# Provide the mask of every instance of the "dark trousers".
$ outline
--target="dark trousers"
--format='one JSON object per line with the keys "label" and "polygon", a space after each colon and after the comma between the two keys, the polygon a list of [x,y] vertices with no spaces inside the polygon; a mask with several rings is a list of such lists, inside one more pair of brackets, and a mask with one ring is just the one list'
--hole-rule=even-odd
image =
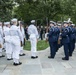
{"label": "dark trousers", "polygon": [[57,45],[57,43],[55,42],[51,42],[49,43],[50,45],[50,54],[52,58],[54,58],[56,53]]}
{"label": "dark trousers", "polygon": [[65,58],[68,59],[69,59],[69,43],[65,43],[64,45],[63,43],[64,48]]}
{"label": "dark trousers", "polygon": [[43,39],[43,34],[41,32],[40,37],[42,41]]}
{"label": "dark trousers", "polygon": [[72,54],[75,48],[75,40],[73,40],[72,43]]}
{"label": "dark trousers", "polygon": [[57,53],[60,47],[60,43],[59,45],[57,41],[56,43],[56,51]]}
{"label": "dark trousers", "polygon": [[71,57],[73,49],[72,41],[70,41],[69,45],[68,49],[69,47],[69,54]]}
{"label": "dark trousers", "polygon": [[27,33],[26,35],[26,40],[28,40],[29,39],[29,35]]}
{"label": "dark trousers", "polygon": [[73,39],[71,42],[70,40],[69,47],[69,55],[73,55],[72,54],[75,48],[75,41]]}

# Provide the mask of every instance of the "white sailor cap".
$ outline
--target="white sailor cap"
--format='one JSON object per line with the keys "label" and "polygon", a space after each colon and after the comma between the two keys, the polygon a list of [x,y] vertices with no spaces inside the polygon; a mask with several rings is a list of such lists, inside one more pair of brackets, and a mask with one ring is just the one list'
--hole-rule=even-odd
{"label": "white sailor cap", "polygon": [[58,24],[58,26],[61,26],[61,24]]}
{"label": "white sailor cap", "polygon": [[55,21],[50,21],[50,23],[53,23]]}
{"label": "white sailor cap", "polygon": [[32,20],[31,23],[35,23],[35,20]]}
{"label": "white sailor cap", "polygon": [[75,24],[70,24],[73,26],[75,26]]}
{"label": "white sailor cap", "polygon": [[6,25],[9,25],[10,23],[11,22],[6,22]]}
{"label": "white sailor cap", "polygon": [[56,25],[56,22],[52,21],[50,21],[50,24],[52,24]]}
{"label": "white sailor cap", "polygon": [[18,20],[15,18],[14,18],[10,21],[15,22]]}
{"label": "white sailor cap", "polygon": [[9,25],[11,23],[9,22],[4,22],[4,25]]}

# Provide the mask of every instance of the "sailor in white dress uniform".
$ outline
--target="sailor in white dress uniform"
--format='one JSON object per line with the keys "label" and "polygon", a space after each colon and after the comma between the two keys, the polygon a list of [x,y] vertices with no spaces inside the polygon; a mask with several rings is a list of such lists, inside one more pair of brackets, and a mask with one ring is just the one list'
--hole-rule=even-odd
{"label": "sailor in white dress uniform", "polygon": [[2,57],[6,57],[2,54],[3,42],[4,39],[2,38],[4,37],[3,33],[2,22],[0,22],[0,59]]}
{"label": "sailor in white dress uniform", "polygon": [[38,39],[39,35],[38,37],[38,32],[36,27],[35,24],[35,20],[33,20],[32,19],[31,24],[28,28],[28,33],[30,36],[31,48],[31,58],[36,59],[34,58],[38,58],[37,53],[37,43]]}
{"label": "sailor in white dress uniform", "polygon": [[12,49],[11,42],[10,29],[10,22],[5,22],[5,24],[3,25],[5,25],[4,29],[4,33],[5,37],[4,36],[5,42],[5,48],[6,52],[7,60],[12,60]]}
{"label": "sailor in white dress uniform", "polygon": [[25,38],[24,27],[23,28],[24,22],[20,21],[19,20],[19,24],[18,28],[21,32],[23,38],[22,45],[23,43],[22,47],[21,45],[20,56],[25,56],[25,53],[23,53],[23,45],[26,45],[24,44],[25,42]]}
{"label": "sailor in white dress uniform", "polygon": [[10,31],[11,39],[12,48],[13,50],[12,49],[13,53],[13,61],[14,61],[13,65],[18,66],[16,65],[21,65],[22,63],[23,62],[19,62],[19,58],[20,50],[20,40],[22,44],[22,39],[23,41],[21,34],[21,33],[17,26],[17,19],[15,18],[11,20],[13,25],[10,27]]}

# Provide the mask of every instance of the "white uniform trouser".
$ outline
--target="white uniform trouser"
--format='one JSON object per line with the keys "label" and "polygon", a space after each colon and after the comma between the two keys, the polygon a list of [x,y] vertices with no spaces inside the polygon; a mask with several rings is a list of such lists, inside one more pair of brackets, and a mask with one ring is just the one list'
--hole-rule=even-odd
{"label": "white uniform trouser", "polygon": [[20,54],[23,54],[23,46],[19,48],[22,48],[20,50]]}
{"label": "white uniform trouser", "polygon": [[[20,53],[22,56],[23,52],[23,47],[24,46],[20,47]],[[22,42],[23,44],[24,42],[24,37]]]}
{"label": "white uniform trouser", "polygon": [[12,57],[12,48],[11,43],[7,42],[6,42],[5,46],[6,44],[6,54],[8,59],[11,59]]}
{"label": "white uniform trouser", "polygon": [[12,49],[13,53],[12,56],[15,63],[19,63],[19,56],[20,50],[20,46],[12,44],[12,47],[13,51]]}
{"label": "white uniform trouser", "polygon": [[31,48],[31,52],[32,56],[36,57],[37,51],[37,40],[35,34],[31,34],[30,36]]}
{"label": "white uniform trouser", "polygon": [[11,39],[12,43],[12,46],[11,44],[13,53],[12,55],[14,63],[19,63],[19,59],[20,49],[20,41],[19,37],[15,36],[17,37],[13,36]]}
{"label": "white uniform trouser", "polygon": [[2,56],[2,51],[3,45],[3,41],[1,41],[0,43],[2,47],[1,49],[0,47],[0,56]]}
{"label": "white uniform trouser", "polygon": [[4,50],[6,50],[6,43],[4,43],[3,46]]}

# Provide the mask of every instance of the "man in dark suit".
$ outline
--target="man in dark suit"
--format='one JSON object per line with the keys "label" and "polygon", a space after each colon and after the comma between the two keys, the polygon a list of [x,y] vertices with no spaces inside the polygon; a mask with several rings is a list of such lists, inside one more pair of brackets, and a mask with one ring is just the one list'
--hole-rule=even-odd
{"label": "man in dark suit", "polygon": [[41,26],[40,31],[40,37],[42,41],[43,39],[43,26]]}

